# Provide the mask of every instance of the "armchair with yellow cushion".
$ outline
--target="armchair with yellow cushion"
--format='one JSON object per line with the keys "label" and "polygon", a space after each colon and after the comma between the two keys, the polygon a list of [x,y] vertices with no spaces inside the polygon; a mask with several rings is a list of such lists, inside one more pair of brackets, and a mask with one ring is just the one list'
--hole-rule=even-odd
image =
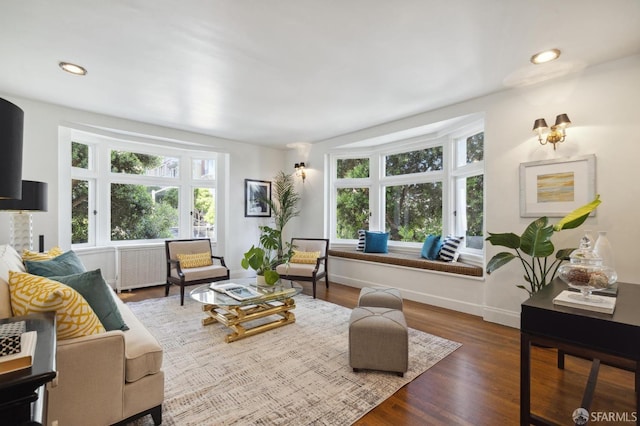
{"label": "armchair with yellow cushion", "polygon": [[329,287],[328,272],[328,256],[329,240],[316,238],[291,238],[291,246],[294,252],[289,262],[285,264],[277,265],[276,270],[281,278],[294,281],[301,281],[312,282],[313,293],[313,297],[316,298],[316,282],[322,278],[326,279],[325,280],[326,289]]}
{"label": "armchair with yellow cushion", "polygon": [[171,284],[180,285],[181,307],[184,303],[184,287],[189,285],[202,284],[229,279],[229,271],[222,256],[214,256],[211,251],[211,243],[209,239],[182,239],[178,240],[165,240],[167,276],[165,291],[165,296],[168,296]]}

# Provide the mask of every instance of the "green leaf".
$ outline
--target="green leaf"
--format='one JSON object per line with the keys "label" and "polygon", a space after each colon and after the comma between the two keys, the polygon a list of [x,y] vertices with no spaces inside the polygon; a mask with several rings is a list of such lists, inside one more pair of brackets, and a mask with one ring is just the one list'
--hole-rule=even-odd
{"label": "green leaf", "polygon": [[556,259],[567,260],[569,260],[569,257],[571,253],[576,249],[574,248],[566,248],[562,249],[559,249],[556,253]]}
{"label": "green leaf", "polygon": [[553,234],[554,230],[552,226],[548,226],[548,217],[542,217],[533,221],[525,230],[521,237],[521,243],[520,247],[522,251],[532,257],[546,257],[554,253],[554,247],[550,239]]}
{"label": "green leaf", "polygon": [[491,274],[494,271],[506,264],[512,260],[517,257],[514,254],[506,252],[501,252],[492,257],[492,259],[488,262],[487,267],[487,274]]}
{"label": "green leaf", "polygon": [[508,248],[515,249],[519,248],[521,243],[519,236],[513,233],[489,233],[490,236],[485,239],[493,245],[498,246],[503,246]]}
{"label": "green leaf", "polygon": [[274,285],[278,280],[280,278],[279,274],[275,271],[271,270],[266,270],[264,273],[265,280],[266,284],[270,285]]}
{"label": "green leaf", "polygon": [[585,205],[578,208],[571,212],[559,221],[554,227],[554,231],[559,231],[565,229],[572,229],[577,227],[581,225],[587,218],[590,213],[597,208],[600,203],[601,205],[600,195],[598,194],[595,199],[591,202]]}

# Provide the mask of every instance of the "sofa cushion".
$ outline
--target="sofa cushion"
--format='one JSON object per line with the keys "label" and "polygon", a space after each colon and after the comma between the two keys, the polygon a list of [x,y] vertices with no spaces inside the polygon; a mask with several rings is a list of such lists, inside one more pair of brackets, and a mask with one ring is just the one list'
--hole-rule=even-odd
{"label": "sofa cushion", "polygon": [[41,261],[50,260],[64,253],[61,248],[56,246],[52,248],[46,252],[37,252],[26,249],[23,250],[22,255],[22,260],[25,261],[27,260],[32,261]]}
{"label": "sofa cushion", "polygon": [[26,271],[31,274],[45,277],[56,276],[63,276],[86,272],[85,268],[78,256],[72,251],[68,251],[50,260],[40,261],[32,261],[26,260],[25,262]]}
{"label": "sofa cushion", "polygon": [[[282,264],[277,266],[276,270],[280,275],[284,275],[308,277],[312,277],[316,264],[288,263],[290,264]],[[321,264],[318,270],[317,274],[321,274],[324,270],[324,264]]]}
{"label": "sofa cushion", "polygon": [[[222,277],[227,275],[227,268],[220,265],[213,265],[209,266],[183,269],[182,270],[182,274],[183,272],[186,281],[191,281],[209,278],[213,278]],[[176,269],[171,269],[171,276],[179,279],[179,277]]]}
{"label": "sofa cushion", "polygon": [[49,279],[66,284],[81,294],[89,304],[96,314],[107,331],[116,330],[122,330],[124,331],[129,329],[122,318],[117,306],[112,297],[108,293],[114,292],[103,279],[100,268],[96,270],[77,274],[62,276],[57,276],[49,277]]}
{"label": "sofa cushion", "polygon": [[124,303],[112,292],[111,296],[114,300],[124,320],[130,329],[124,333],[125,343],[125,378],[126,382],[134,382],[148,375],[157,373],[161,370],[163,357],[163,353],[162,346],[133,313],[128,306]]}
{"label": "sofa cushion", "polygon": [[0,318],[7,318],[13,316],[11,305],[9,286],[9,271],[25,272],[25,268],[20,255],[11,245],[0,245]]}
{"label": "sofa cushion", "polygon": [[87,301],[76,291],[64,284],[43,277],[22,272],[9,271],[9,283],[12,309],[15,315],[26,315],[33,312],[39,312],[56,311],[56,325],[57,339],[61,340],[106,332],[104,328]]}

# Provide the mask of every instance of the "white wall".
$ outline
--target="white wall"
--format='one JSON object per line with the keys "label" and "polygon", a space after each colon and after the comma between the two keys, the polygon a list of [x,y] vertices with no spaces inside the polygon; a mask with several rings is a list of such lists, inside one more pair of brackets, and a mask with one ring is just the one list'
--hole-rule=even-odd
{"label": "white wall", "polygon": [[[45,234],[45,249],[59,244],[58,231],[58,176],[58,126],[76,124],[101,127],[194,143],[216,148],[220,152],[229,153],[228,177],[222,180],[219,190],[227,193],[228,200],[216,208],[219,216],[224,219],[218,224],[221,243],[217,249],[219,254],[223,254],[233,274],[245,274],[239,265],[244,251],[258,240],[257,225],[269,223],[267,218],[245,218],[243,213],[244,205],[244,178],[271,180],[279,169],[293,171],[293,164],[285,161],[289,153],[283,150],[271,149],[238,142],[101,115],[22,98],[0,93],[0,97],[4,98],[22,108],[25,114],[23,152],[23,179],[48,182],[48,213],[33,213],[34,235],[34,244],[37,248],[38,235]],[[0,211],[0,242],[8,242],[10,213]]]}
{"label": "white wall", "polygon": [[[640,269],[636,261],[637,251],[634,247],[640,239],[640,231],[636,219],[640,205],[640,169],[638,165],[640,150],[640,55],[586,69],[580,73],[549,82],[502,92],[314,144],[309,154],[309,163],[315,166],[323,163],[325,155],[335,146],[476,112],[485,112],[486,230],[493,232],[522,232],[532,219],[519,217],[519,164],[524,162],[595,154],[597,159],[597,190],[603,202],[597,212],[597,216],[578,229],[563,231],[552,238],[556,247],[575,247],[584,229],[606,230],[614,250],[619,281],[640,283]],[[513,262],[485,279],[485,284],[462,278],[454,278],[456,285],[450,290],[444,282],[439,290],[433,290],[434,274],[423,273],[424,283],[421,291],[415,288],[415,277],[398,272],[394,285],[401,287],[405,296],[417,300],[438,300],[455,299],[460,287],[467,286],[472,294],[470,301],[477,300],[475,293],[480,285],[483,289],[482,314],[485,319],[517,327],[519,323],[520,303],[527,298],[527,293],[514,286],[523,282],[521,266]],[[328,189],[325,177],[319,167],[306,179],[305,188],[312,189],[313,196],[305,198],[305,208],[299,222],[307,232],[319,233],[326,225],[325,198],[321,195]],[[543,117],[552,122],[559,113],[567,113],[572,121],[566,141],[555,152],[551,146],[540,146],[531,130],[534,119]],[[500,250],[489,245],[487,260]]]}
{"label": "white wall", "polygon": [[[584,229],[606,230],[613,247],[620,281],[640,283],[640,269],[637,265],[635,243],[640,240],[640,230],[635,221],[640,204],[640,172],[637,164],[640,152],[640,55],[594,67],[565,78],[524,88],[509,90],[332,139],[298,150],[286,152],[94,114],[15,97],[0,95],[25,110],[23,178],[49,182],[49,213],[34,213],[35,235],[45,234],[47,248],[57,243],[57,187],[57,126],[66,122],[87,124],[212,145],[230,154],[228,182],[224,184],[229,195],[227,206],[221,206],[227,219],[224,234],[224,253],[233,274],[240,274],[239,261],[245,249],[257,240],[257,224],[266,223],[265,219],[243,218],[243,179],[248,178],[269,180],[280,169],[292,172],[294,162],[305,161],[308,165],[306,181],[297,183],[303,197],[301,217],[293,220],[286,230],[286,236],[325,236],[327,180],[324,171],[325,155],[335,146],[476,112],[485,112],[486,230],[494,232],[521,232],[532,219],[519,217],[519,194],[518,167],[521,162],[595,154],[597,158],[597,190],[603,201],[595,218],[591,218],[581,228],[556,234],[553,241],[559,247],[575,246]],[[480,281],[449,277],[437,288],[439,274],[422,273],[426,284],[420,286],[420,277],[397,270],[393,284],[403,289],[405,297],[443,305],[461,298],[460,294],[469,289],[470,294],[463,300],[468,312],[482,312],[484,319],[518,327],[520,304],[528,295],[514,286],[522,281],[520,268],[515,262]],[[544,117],[550,122],[559,113],[567,113],[574,124],[568,128],[567,140],[554,152],[550,146],[540,146],[530,130],[534,119]],[[0,241],[8,241],[9,215],[0,212]],[[499,251],[488,246],[487,259]],[[357,286],[367,283],[351,282]]]}

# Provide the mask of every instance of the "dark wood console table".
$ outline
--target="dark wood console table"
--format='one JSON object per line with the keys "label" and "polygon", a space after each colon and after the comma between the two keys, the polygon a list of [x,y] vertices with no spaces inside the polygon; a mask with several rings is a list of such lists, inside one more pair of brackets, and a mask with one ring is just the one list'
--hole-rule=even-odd
{"label": "dark wood console table", "polygon": [[56,377],[55,355],[56,349],[55,312],[46,312],[17,317],[2,319],[0,323],[4,323],[25,320],[27,331],[37,331],[37,337],[35,354],[32,367],[0,375],[0,418],[3,424],[20,425],[35,425],[44,423],[46,411],[46,396],[45,385]]}
{"label": "dark wood console table", "polygon": [[521,317],[521,360],[520,413],[521,425],[543,425],[551,423],[530,412],[531,389],[530,384],[530,349],[532,343],[558,348],[558,367],[562,369],[564,353],[571,354],[575,353],[594,361],[583,400],[583,404],[588,411],[601,357],[610,356],[629,362],[625,365],[612,365],[635,371],[636,409],[640,408],[640,378],[637,366],[640,357],[640,285],[624,283],[618,283],[618,293],[615,310],[613,315],[554,305],[552,299],[563,290],[567,290],[567,285],[558,278],[522,304]]}

